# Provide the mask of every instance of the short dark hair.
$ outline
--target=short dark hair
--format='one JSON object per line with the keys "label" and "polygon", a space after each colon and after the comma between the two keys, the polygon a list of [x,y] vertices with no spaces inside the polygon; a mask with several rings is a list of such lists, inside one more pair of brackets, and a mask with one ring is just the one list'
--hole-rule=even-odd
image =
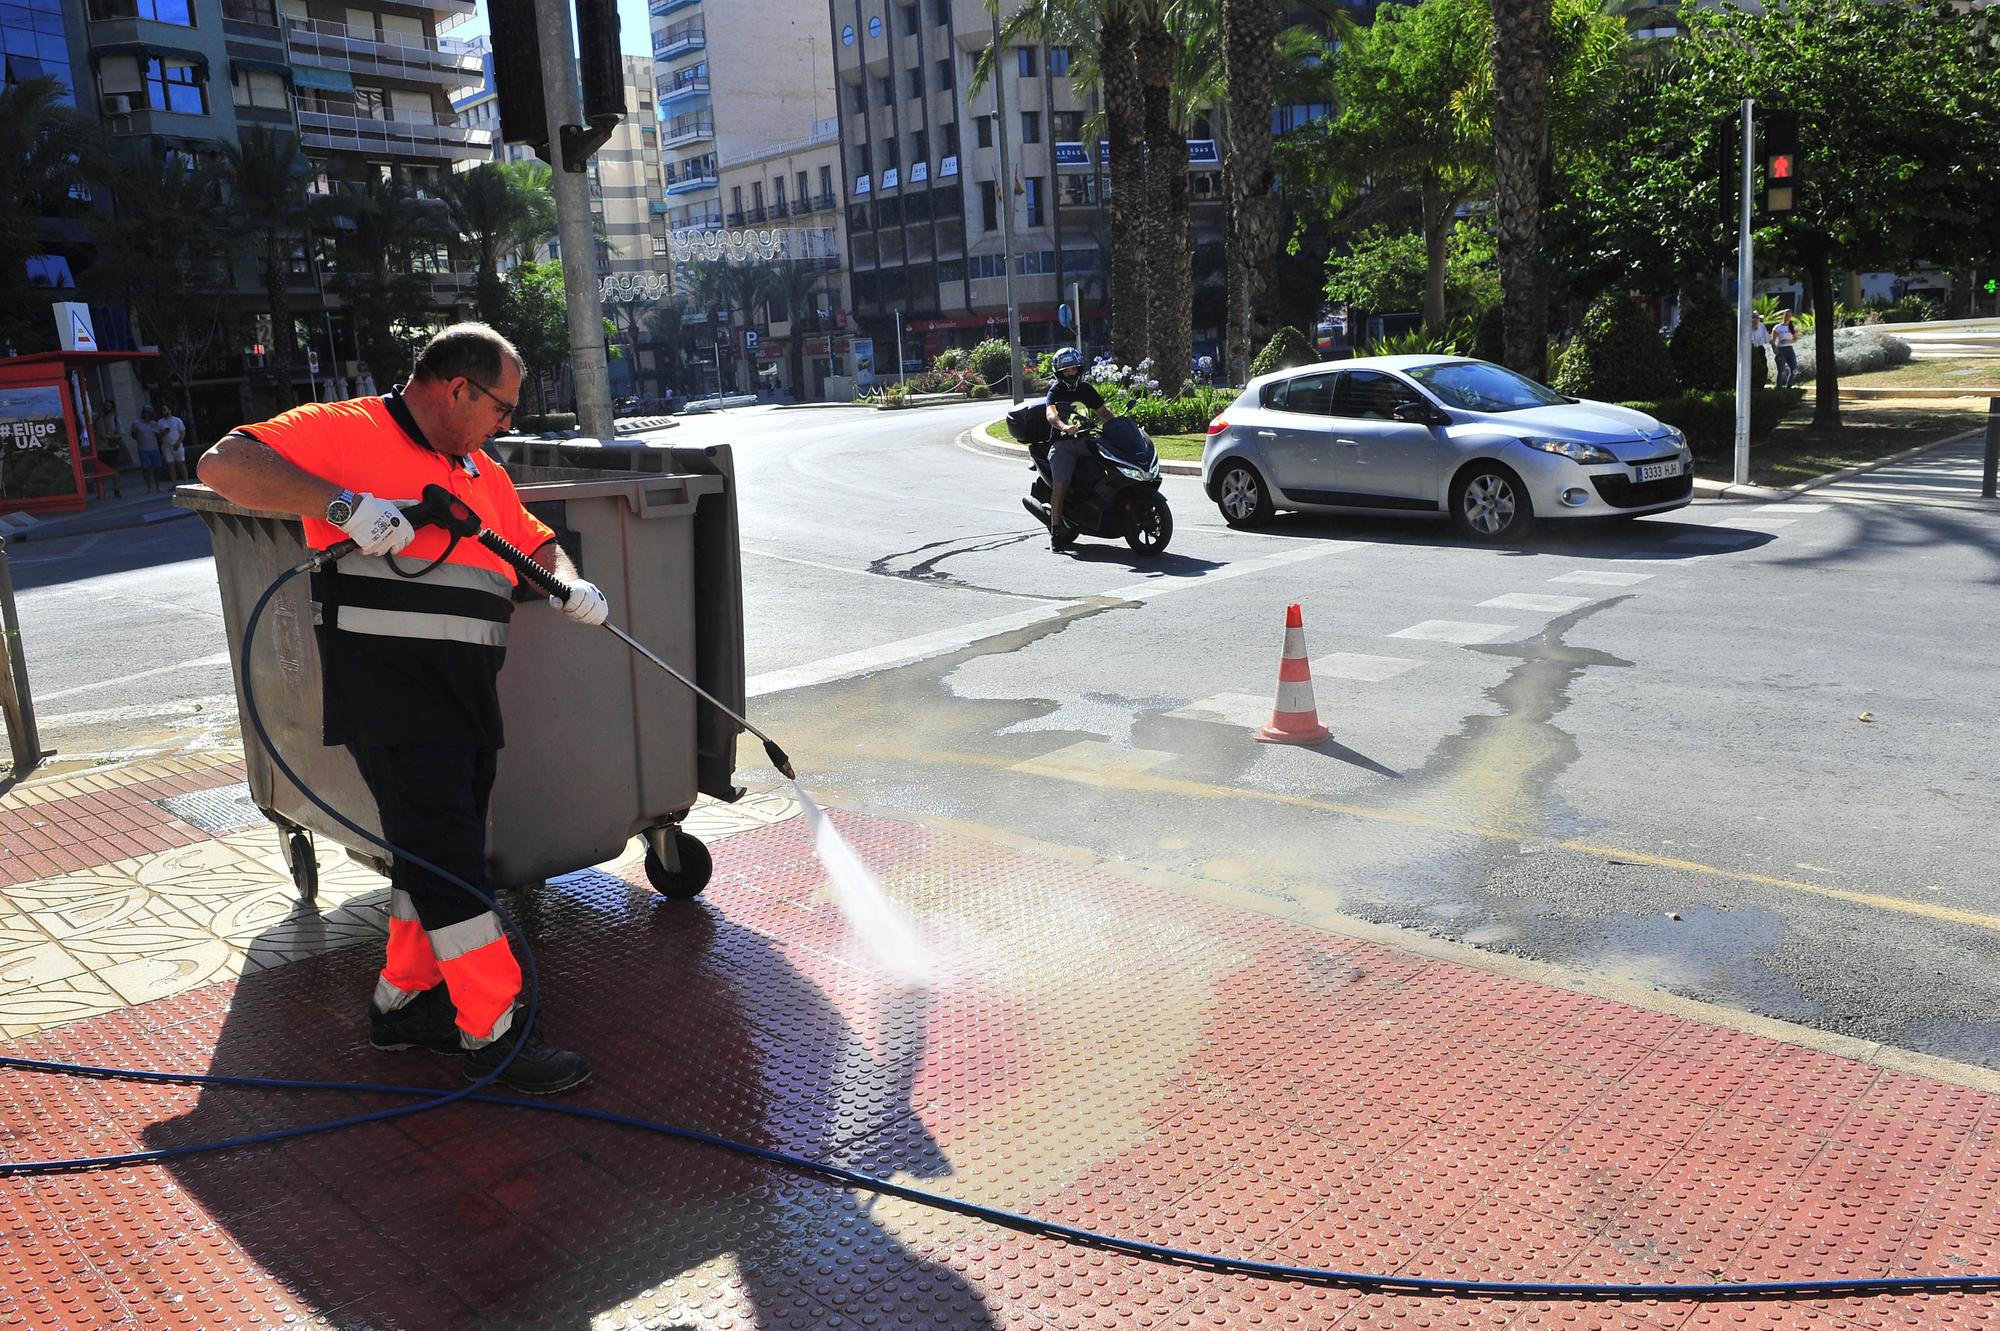
{"label": "short dark hair", "polygon": [[466,376],[488,387],[499,379],[503,356],[521,368],[524,364],[518,351],[508,339],[488,325],[476,321],[451,325],[433,336],[418,355],[412,375],[412,379],[440,381]]}

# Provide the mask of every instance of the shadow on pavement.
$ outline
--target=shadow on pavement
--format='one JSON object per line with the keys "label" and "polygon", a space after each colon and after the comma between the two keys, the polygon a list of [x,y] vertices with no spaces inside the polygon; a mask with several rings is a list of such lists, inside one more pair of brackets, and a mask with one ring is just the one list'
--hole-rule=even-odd
{"label": "shadow on pavement", "polygon": [[1681,518],[1683,510],[1671,516],[1640,519],[1601,519],[1539,524],[1525,539],[1487,548],[1459,536],[1449,523],[1439,520],[1284,513],[1256,529],[1259,535],[1361,541],[1375,544],[1474,550],[1491,548],[1508,557],[1527,558],[1540,556],[1657,562],[1755,549],[1775,539],[1769,531],[1732,527],[1726,518],[1718,523]]}
{"label": "shadow on pavement", "polygon": [[[174,1161],[172,1173],[242,1253],[341,1328],[589,1327],[617,1308],[639,1325],[825,1326],[894,1308],[901,1326],[975,1328],[991,1325],[981,1297],[957,1274],[914,1253],[854,1194],[706,1146],[575,1119],[497,1106],[463,1104],[280,1145]],[[592,870],[512,902],[541,960],[546,1030],[594,1059],[596,1079],[568,1102],[668,1122],[865,1171],[934,1180],[951,1168],[911,1108],[911,1088],[926,1047],[927,997],[860,987],[837,1003],[765,937],[701,902],[677,903],[635,894],[620,880]],[[243,977],[225,1011],[210,1012],[213,1071],[458,1087],[457,1062],[421,1052],[379,1053],[366,1044],[365,1008],[380,950],[367,945]],[[150,1146],[209,1140],[398,1103],[385,1098],[208,1088],[188,1113],[147,1130]],[[327,925],[303,908],[258,940],[290,947]]]}

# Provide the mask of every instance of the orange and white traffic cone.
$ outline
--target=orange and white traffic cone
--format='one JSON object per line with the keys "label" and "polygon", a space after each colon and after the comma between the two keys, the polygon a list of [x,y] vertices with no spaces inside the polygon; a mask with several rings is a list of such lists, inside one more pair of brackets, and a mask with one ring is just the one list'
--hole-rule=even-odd
{"label": "orange and white traffic cone", "polygon": [[1256,736],[1259,742],[1313,745],[1329,738],[1330,731],[1318,721],[1309,661],[1304,643],[1302,611],[1300,605],[1294,604],[1287,609],[1286,627],[1276,700],[1271,721]]}

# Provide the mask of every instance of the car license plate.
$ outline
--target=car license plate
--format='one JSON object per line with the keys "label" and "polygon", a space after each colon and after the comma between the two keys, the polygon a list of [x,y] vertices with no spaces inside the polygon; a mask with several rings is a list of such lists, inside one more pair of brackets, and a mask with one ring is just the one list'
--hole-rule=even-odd
{"label": "car license plate", "polygon": [[1681,473],[1681,464],[1679,459],[1669,461],[1644,464],[1637,466],[1637,481],[1644,482],[1678,477]]}

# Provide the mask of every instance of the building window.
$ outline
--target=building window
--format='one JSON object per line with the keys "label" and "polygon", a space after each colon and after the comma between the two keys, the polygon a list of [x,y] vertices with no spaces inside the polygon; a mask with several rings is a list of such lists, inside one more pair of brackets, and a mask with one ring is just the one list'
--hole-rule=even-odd
{"label": "building window", "polygon": [[752,184],[752,206],[753,210],[760,212],[765,208],[765,199],[763,183],[759,181]]}
{"label": "building window", "polygon": [[1051,77],[1068,76],[1071,64],[1071,51],[1065,47],[1050,48],[1048,59],[1048,70]]}
{"label": "building window", "polygon": [[385,121],[390,120],[388,95],[385,89],[356,83],[354,95],[357,115],[363,118]]}
{"label": "building window", "polygon": [[851,110],[856,114],[864,114],[867,110],[867,102],[865,88],[858,83],[850,87]]}
{"label": "building window", "polygon": [[927,131],[920,130],[914,132],[911,137],[911,161],[916,162],[927,162],[929,157],[929,140]]}
{"label": "building window", "polygon": [[1017,68],[1020,76],[1026,78],[1036,77],[1038,70],[1037,48],[1032,46],[1021,46],[1016,48]]}
{"label": "building window", "polygon": [[920,65],[907,71],[908,77],[908,97],[913,98],[921,98],[924,94],[924,82],[922,69]]}
{"label": "building window", "polygon": [[669,251],[669,243],[667,238],[663,236],[651,236],[652,253],[655,258],[668,256]]}
{"label": "building window", "polygon": [[1059,142],[1079,142],[1082,137],[1083,111],[1059,111],[1054,113],[1053,132],[1055,140]]}
{"label": "building window", "polygon": [[777,213],[782,214],[786,211],[787,198],[786,183],[783,176],[771,178],[773,208]]}
{"label": "building window", "polygon": [[957,122],[950,122],[943,125],[944,141],[944,155],[954,157],[958,156],[960,143]]}
{"label": "building window", "polygon": [[800,170],[796,175],[796,196],[802,206],[806,204],[811,195],[808,173]]}
{"label": "building window", "polygon": [[832,166],[823,164],[820,168],[819,181],[819,195],[830,198],[833,192],[832,181]]}
{"label": "building window", "polygon": [[234,103],[240,107],[286,109],[289,105],[285,81],[279,75],[258,70],[238,69],[233,73]]}
{"label": "building window", "polygon": [[149,105],[152,109],[204,116],[208,111],[205,87],[205,71],[203,67],[182,62],[155,58],[148,61],[146,77]]}
{"label": "building window", "polygon": [[976,143],[979,148],[991,148],[993,144],[993,117],[989,115],[983,115],[976,118]]}
{"label": "building window", "polygon": [[893,137],[883,141],[883,150],[882,163],[885,170],[898,168],[901,164],[900,146],[898,141]]}
{"label": "building window", "polygon": [[273,0],[222,0],[221,15],[224,19],[266,27],[278,26]]}
{"label": "building window", "polygon": [[88,11],[90,20],[128,19],[137,18],[187,27],[195,26],[192,0],[90,0]]}
{"label": "building window", "polygon": [[742,190],[740,186],[731,186],[731,211],[740,217],[743,211],[743,205]]}
{"label": "building window", "polygon": [[1096,178],[1089,174],[1076,173],[1060,176],[1061,204],[1074,207],[1093,205],[1096,201]]}
{"label": "building window", "polygon": [[857,151],[857,162],[859,173],[864,175],[871,174],[873,169],[871,145],[865,143],[858,146]]}
{"label": "building window", "polygon": [[933,0],[933,16],[935,24],[941,27],[949,26],[951,18],[951,0]]}
{"label": "building window", "polygon": [[919,11],[914,3],[904,7],[901,12],[902,30],[905,36],[915,36],[918,30]]}
{"label": "building window", "polygon": [[880,105],[887,106],[894,100],[894,92],[892,76],[882,75],[877,78],[877,100]]}
{"label": "building window", "polygon": [[948,57],[936,61],[936,74],[939,87],[944,90],[951,90],[954,86],[954,61]]}
{"label": "building window", "polygon": [[980,183],[982,228],[989,233],[998,229],[998,191],[996,182],[988,180]]}
{"label": "building window", "polygon": [[1023,144],[1035,144],[1041,142],[1041,120],[1039,112],[1021,112],[1021,131]]}
{"label": "building window", "polygon": [[1044,180],[1038,177],[1029,177],[1025,180],[1026,192],[1027,224],[1031,227],[1045,226],[1044,207]]}

